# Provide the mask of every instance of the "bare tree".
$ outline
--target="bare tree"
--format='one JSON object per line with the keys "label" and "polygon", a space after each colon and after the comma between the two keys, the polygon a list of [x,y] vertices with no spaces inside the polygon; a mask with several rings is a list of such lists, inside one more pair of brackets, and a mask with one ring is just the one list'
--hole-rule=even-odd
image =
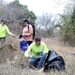
{"label": "bare tree", "polygon": [[40,24],[40,28],[42,26],[44,26],[47,32],[50,33],[51,33],[53,27],[55,23],[55,19],[54,15],[50,14],[46,14],[48,13],[44,14],[40,17],[39,18],[39,22],[38,23]]}

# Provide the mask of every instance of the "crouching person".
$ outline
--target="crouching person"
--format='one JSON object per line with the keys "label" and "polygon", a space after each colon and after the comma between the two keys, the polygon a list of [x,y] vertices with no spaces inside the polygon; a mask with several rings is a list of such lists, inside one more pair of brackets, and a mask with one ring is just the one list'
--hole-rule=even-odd
{"label": "crouching person", "polygon": [[[37,36],[36,36],[33,43],[28,47],[28,50],[26,50],[25,54],[24,54],[26,58],[29,58],[29,62],[30,66],[32,66],[36,68],[42,68],[43,66],[44,61],[46,57],[47,52],[48,54],[48,49],[45,43],[41,41],[41,38]],[[30,53],[31,53],[31,54],[30,55]]]}

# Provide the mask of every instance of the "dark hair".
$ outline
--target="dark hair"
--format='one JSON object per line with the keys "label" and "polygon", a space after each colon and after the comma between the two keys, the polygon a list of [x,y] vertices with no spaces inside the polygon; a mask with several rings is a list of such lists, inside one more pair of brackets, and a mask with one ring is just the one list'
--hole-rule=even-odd
{"label": "dark hair", "polygon": [[0,21],[4,23],[7,21],[3,19]]}
{"label": "dark hair", "polygon": [[35,36],[35,41],[38,42],[36,41],[41,41],[41,37],[39,36]]}
{"label": "dark hair", "polygon": [[29,24],[29,22],[26,18],[25,20],[24,18],[23,23],[26,22]]}

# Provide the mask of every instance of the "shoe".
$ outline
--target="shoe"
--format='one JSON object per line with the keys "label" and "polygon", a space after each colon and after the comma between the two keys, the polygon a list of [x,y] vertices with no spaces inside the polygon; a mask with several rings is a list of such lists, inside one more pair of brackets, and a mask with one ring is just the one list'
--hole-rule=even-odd
{"label": "shoe", "polygon": [[38,69],[42,69],[42,67],[39,67],[37,66]]}
{"label": "shoe", "polygon": [[29,64],[29,67],[33,69],[35,69],[35,67],[33,65]]}

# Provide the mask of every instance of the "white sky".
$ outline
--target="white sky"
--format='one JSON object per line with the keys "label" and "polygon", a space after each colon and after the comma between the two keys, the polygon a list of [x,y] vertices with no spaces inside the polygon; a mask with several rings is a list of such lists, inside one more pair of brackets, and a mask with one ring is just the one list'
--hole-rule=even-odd
{"label": "white sky", "polygon": [[[38,16],[42,14],[43,13],[53,13],[55,15],[58,13],[62,13],[63,11],[64,5],[66,4],[60,4],[60,6],[58,6],[57,2],[55,2],[59,0],[19,0],[20,3],[24,5],[27,5],[29,10],[34,12],[36,16],[37,15]],[[6,0],[4,1],[9,2],[13,1],[15,0]],[[62,3],[66,1],[69,1],[67,0],[61,0],[62,2]]]}

